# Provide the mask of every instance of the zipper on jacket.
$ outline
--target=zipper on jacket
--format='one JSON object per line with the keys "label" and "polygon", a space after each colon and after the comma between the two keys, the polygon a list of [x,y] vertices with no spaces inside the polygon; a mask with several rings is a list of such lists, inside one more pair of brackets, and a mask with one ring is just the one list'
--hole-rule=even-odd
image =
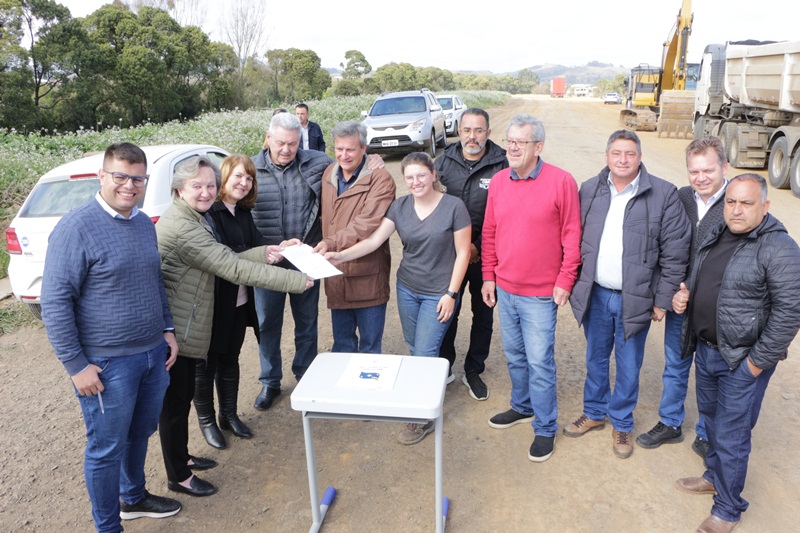
{"label": "zipper on jacket", "polygon": [[191,312],[189,317],[183,337],[183,341],[186,342],[188,338],[190,329],[193,321],[194,315],[195,317],[196,304],[194,304],[193,303]]}

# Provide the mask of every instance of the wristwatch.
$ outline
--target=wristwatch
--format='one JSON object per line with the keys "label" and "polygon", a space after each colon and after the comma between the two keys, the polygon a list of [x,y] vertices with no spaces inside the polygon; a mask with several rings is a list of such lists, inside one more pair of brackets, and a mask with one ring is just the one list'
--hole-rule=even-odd
{"label": "wristwatch", "polygon": [[447,292],[446,290],[446,295],[447,295],[454,299],[454,300],[457,299],[457,293],[449,290]]}

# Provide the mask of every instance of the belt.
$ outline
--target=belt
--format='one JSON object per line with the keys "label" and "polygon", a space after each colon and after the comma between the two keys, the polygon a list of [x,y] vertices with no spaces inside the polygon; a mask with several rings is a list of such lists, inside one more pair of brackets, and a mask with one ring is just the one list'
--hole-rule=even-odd
{"label": "belt", "polygon": [[698,336],[698,340],[702,342],[711,348],[713,348],[715,350],[719,351],[719,349],[718,345],[699,337]]}

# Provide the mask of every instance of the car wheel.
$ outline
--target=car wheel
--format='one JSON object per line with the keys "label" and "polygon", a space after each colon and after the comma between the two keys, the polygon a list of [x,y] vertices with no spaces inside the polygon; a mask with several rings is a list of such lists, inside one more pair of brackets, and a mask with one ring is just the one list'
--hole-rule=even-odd
{"label": "car wheel", "polygon": [[459,128],[459,124],[456,120],[453,125],[453,130],[451,136],[457,136],[458,134]]}
{"label": "car wheel", "polygon": [[428,145],[427,150],[428,155],[432,158],[436,158],[436,146],[435,131],[432,127],[429,143],[429,147]]}
{"label": "car wheel", "polygon": [[437,143],[437,146],[444,148],[446,146],[447,142],[447,135],[446,130],[443,126],[442,130],[442,134],[441,137],[440,142]]}
{"label": "car wheel", "polygon": [[784,137],[779,137],[774,143],[770,151],[768,162],[768,176],[770,184],[777,189],[785,189],[790,186],[789,169],[789,148],[787,139]]}
{"label": "car wheel", "polygon": [[41,320],[42,320],[41,309],[41,305],[39,304],[27,304],[29,311],[33,314],[36,319]]}

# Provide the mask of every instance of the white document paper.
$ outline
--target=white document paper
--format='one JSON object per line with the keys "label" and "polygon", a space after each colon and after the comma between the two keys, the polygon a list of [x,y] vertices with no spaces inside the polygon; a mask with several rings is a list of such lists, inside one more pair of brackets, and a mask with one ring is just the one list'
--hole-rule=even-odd
{"label": "white document paper", "polygon": [[338,388],[369,390],[378,390],[389,391],[393,389],[402,361],[401,357],[391,355],[371,354],[352,354],[351,358],[337,384]]}
{"label": "white document paper", "polygon": [[321,279],[343,274],[342,273],[320,254],[313,252],[313,248],[306,244],[287,246],[281,253],[289,261],[302,272],[315,279]]}

